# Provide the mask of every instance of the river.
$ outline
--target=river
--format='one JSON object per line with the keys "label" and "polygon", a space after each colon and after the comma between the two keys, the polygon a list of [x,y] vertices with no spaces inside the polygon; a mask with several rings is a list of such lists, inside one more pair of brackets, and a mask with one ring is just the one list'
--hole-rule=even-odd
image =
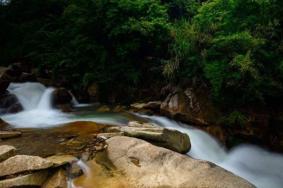
{"label": "river", "polygon": [[[189,135],[192,146],[191,150],[186,154],[194,158],[205,160],[212,162],[237,175],[249,181],[260,188],[283,188],[283,155],[270,152],[256,146],[247,144],[238,146],[228,151],[219,143],[217,139],[211,136],[205,132],[188,125],[164,117],[156,116],[150,116],[138,114],[132,114],[147,121],[153,122],[170,129],[176,129]],[[16,95],[24,110],[21,112],[13,114],[2,114],[0,117],[16,128],[35,128],[44,129],[57,126],[66,123],[78,121],[91,121],[113,125],[125,125],[129,120],[127,116],[117,113],[102,113],[90,112],[75,114],[77,113],[65,113],[53,108],[51,103],[52,99],[52,94],[53,88],[47,88],[39,83],[22,83],[20,84],[14,83],[9,86],[8,91]],[[86,104],[78,104],[74,98],[74,104],[79,109],[88,105]]]}

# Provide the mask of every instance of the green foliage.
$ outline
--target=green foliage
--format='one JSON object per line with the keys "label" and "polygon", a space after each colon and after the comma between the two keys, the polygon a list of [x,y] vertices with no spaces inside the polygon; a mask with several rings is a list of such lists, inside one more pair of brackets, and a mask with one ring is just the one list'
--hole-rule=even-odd
{"label": "green foliage", "polygon": [[216,103],[224,107],[239,108],[246,106],[268,105],[283,97],[283,42],[282,38],[283,10],[283,1],[277,0],[136,0],[40,0],[11,0],[9,3],[0,3],[0,61],[2,65],[7,65],[12,62],[23,59],[32,62],[41,69],[51,72],[55,80],[59,80],[76,89],[85,87],[93,82],[105,89],[105,93],[117,88],[122,88],[126,91],[132,91],[141,87],[148,87],[148,83],[153,81],[164,84],[168,81],[179,83],[196,78],[209,86]]}
{"label": "green foliage", "polygon": [[221,119],[219,123],[225,126],[243,127],[244,127],[248,121],[248,119],[245,115],[238,111],[234,111],[232,112],[226,116],[222,118]]}
{"label": "green foliage", "polygon": [[204,81],[211,86],[211,90],[214,97],[218,104],[231,108],[249,105],[265,105],[274,99],[282,95],[282,79],[281,75],[282,65],[282,43],[281,32],[283,20],[282,15],[282,2],[275,0],[227,0],[213,0],[205,2],[198,10],[198,13],[188,22],[182,22],[182,27],[175,27],[175,42],[171,50],[172,56],[171,60],[165,65],[164,72],[168,78],[181,80],[196,77]]}
{"label": "green foliage", "polygon": [[[145,77],[151,78],[154,73],[150,71],[154,67],[160,67],[163,58],[166,58],[168,51],[167,47],[171,41],[170,29],[171,25],[168,20],[167,8],[158,1],[146,0],[89,0],[81,1],[77,0],[63,1],[45,0],[41,1],[29,0],[25,1],[21,0],[12,0],[10,4],[5,7],[2,12],[4,17],[2,21],[8,20],[6,29],[1,39],[6,40],[1,49],[7,48],[7,57],[0,57],[7,62],[11,62],[16,58],[27,58],[43,69],[52,70],[54,79],[59,80],[65,80],[71,87],[76,88],[84,87],[93,82],[100,84],[104,88],[109,87],[114,89],[118,85],[123,85],[126,87],[135,87],[143,82],[140,81]],[[10,28],[15,28],[15,32],[7,33]],[[13,14],[8,11],[12,10]],[[19,38],[15,38],[18,34]],[[14,43],[9,47],[10,43]],[[161,77],[161,69],[159,74]]]}

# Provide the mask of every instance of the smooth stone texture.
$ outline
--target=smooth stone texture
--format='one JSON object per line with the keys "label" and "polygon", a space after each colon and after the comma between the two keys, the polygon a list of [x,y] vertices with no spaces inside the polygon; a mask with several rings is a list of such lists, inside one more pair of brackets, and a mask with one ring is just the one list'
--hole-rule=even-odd
{"label": "smooth stone texture", "polygon": [[3,145],[1,146],[0,147],[0,162],[1,162],[9,158],[10,157],[11,157],[16,154],[15,153],[16,148],[12,146],[7,145]]}
{"label": "smooth stone texture", "polygon": [[0,177],[2,176],[11,175],[22,172],[38,170],[45,169],[50,167],[53,166],[53,163],[46,159],[40,158],[42,157],[34,156],[21,155],[17,155],[15,156],[10,158],[0,163],[0,169],[1,169],[0,173]]}
{"label": "smooth stone texture", "polygon": [[45,183],[42,187],[43,188],[67,188],[67,182],[66,171],[62,169],[60,169],[52,175]]}
{"label": "smooth stone texture", "polygon": [[107,140],[108,146],[106,153],[108,159],[116,168],[124,173],[128,180],[138,187],[159,187],[182,188],[240,188],[254,188],[254,186],[245,180],[209,162],[193,159],[185,155],[182,155],[164,148],[158,147],[139,139],[121,136],[117,136]]}
{"label": "smooth stone texture", "polygon": [[17,131],[0,131],[0,139],[12,138],[16,137],[21,136],[22,133]]}
{"label": "smooth stone texture", "polygon": [[77,161],[77,158],[71,155],[56,155],[48,157],[46,159],[53,163],[56,167],[64,165],[70,163]]}
{"label": "smooth stone texture", "polygon": [[107,129],[110,132],[118,132],[120,135],[121,133],[125,136],[133,137],[142,139],[150,142],[156,145],[164,147],[180,153],[187,153],[190,149],[191,145],[190,144],[190,139],[188,135],[180,132],[176,130],[173,130],[160,127],[155,124],[146,123],[140,124],[137,122],[131,122],[130,121],[129,126],[115,127],[111,127]]}
{"label": "smooth stone texture", "polygon": [[0,180],[0,187],[3,188],[17,187],[34,186],[39,186],[41,187],[46,180],[48,176],[48,172],[46,171],[41,171],[39,172],[38,172],[30,174],[17,177],[9,179],[4,180]]}

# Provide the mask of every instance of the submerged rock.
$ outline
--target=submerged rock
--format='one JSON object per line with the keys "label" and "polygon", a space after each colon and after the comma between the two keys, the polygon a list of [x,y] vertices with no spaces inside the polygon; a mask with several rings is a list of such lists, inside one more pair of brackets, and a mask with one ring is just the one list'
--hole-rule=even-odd
{"label": "submerged rock", "polygon": [[202,188],[206,187],[213,188],[218,188],[222,187],[229,188],[253,188],[254,186],[245,180],[209,162],[193,159],[185,155],[182,155],[164,148],[158,147],[139,139],[121,136],[117,136],[107,140],[108,146],[106,153],[108,160],[119,170],[123,172],[130,182],[134,183],[134,187],[161,187],[184,188]]}
{"label": "submerged rock", "polygon": [[21,155],[17,155],[15,156],[10,158],[0,163],[0,169],[1,169],[0,173],[0,177],[3,176],[11,175],[22,172],[38,170],[46,169],[54,165],[53,164],[53,163],[46,159],[40,158],[42,157],[34,156]]}
{"label": "submerged rock", "polygon": [[2,180],[0,180],[0,187],[2,188],[19,187],[28,187],[37,186],[41,187],[46,180],[48,176],[48,172],[46,171],[41,171],[33,173],[21,176],[20,176],[13,178]]}
{"label": "submerged rock", "polygon": [[1,145],[0,148],[0,162],[1,162],[9,158],[10,157],[15,155],[15,152],[16,148],[12,146],[6,145]]}

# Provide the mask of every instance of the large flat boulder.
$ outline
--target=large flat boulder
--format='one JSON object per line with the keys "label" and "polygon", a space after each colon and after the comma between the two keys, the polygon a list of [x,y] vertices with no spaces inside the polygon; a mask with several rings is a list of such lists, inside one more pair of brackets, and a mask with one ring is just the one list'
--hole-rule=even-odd
{"label": "large flat boulder", "polygon": [[0,187],[2,188],[19,187],[41,187],[46,180],[48,176],[48,172],[46,171],[41,171],[34,173],[16,177],[14,178],[2,180],[0,180]]}
{"label": "large flat boulder", "polygon": [[48,160],[37,156],[17,155],[15,156],[10,158],[0,163],[0,167],[1,171],[0,172],[0,177],[4,176],[11,175],[23,172],[39,170],[44,169],[46,169],[54,165],[53,164],[52,162]]}
{"label": "large flat boulder", "polygon": [[223,188],[221,187],[230,188],[253,188],[254,186],[245,180],[209,162],[193,159],[185,155],[183,155],[167,149],[155,146],[145,141],[139,139],[121,136],[116,136],[107,140],[108,146],[106,153],[108,160],[119,170],[123,172],[130,182],[131,182],[137,187],[159,187],[182,188]]}
{"label": "large flat boulder", "polygon": [[0,148],[0,162],[5,160],[14,155],[15,153],[16,148],[12,146],[6,145],[1,145]]}
{"label": "large flat boulder", "polygon": [[129,126],[116,127],[112,127],[108,129],[108,131],[117,132],[125,136],[133,137],[142,139],[150,142],[153,144],[167,148],[180,153],[187,153],[190,149],[191,145],[190,144],[190,139],[188,135],[180,132],[176,130],[167,129],[154,124],[148,123],[129,122]]}

